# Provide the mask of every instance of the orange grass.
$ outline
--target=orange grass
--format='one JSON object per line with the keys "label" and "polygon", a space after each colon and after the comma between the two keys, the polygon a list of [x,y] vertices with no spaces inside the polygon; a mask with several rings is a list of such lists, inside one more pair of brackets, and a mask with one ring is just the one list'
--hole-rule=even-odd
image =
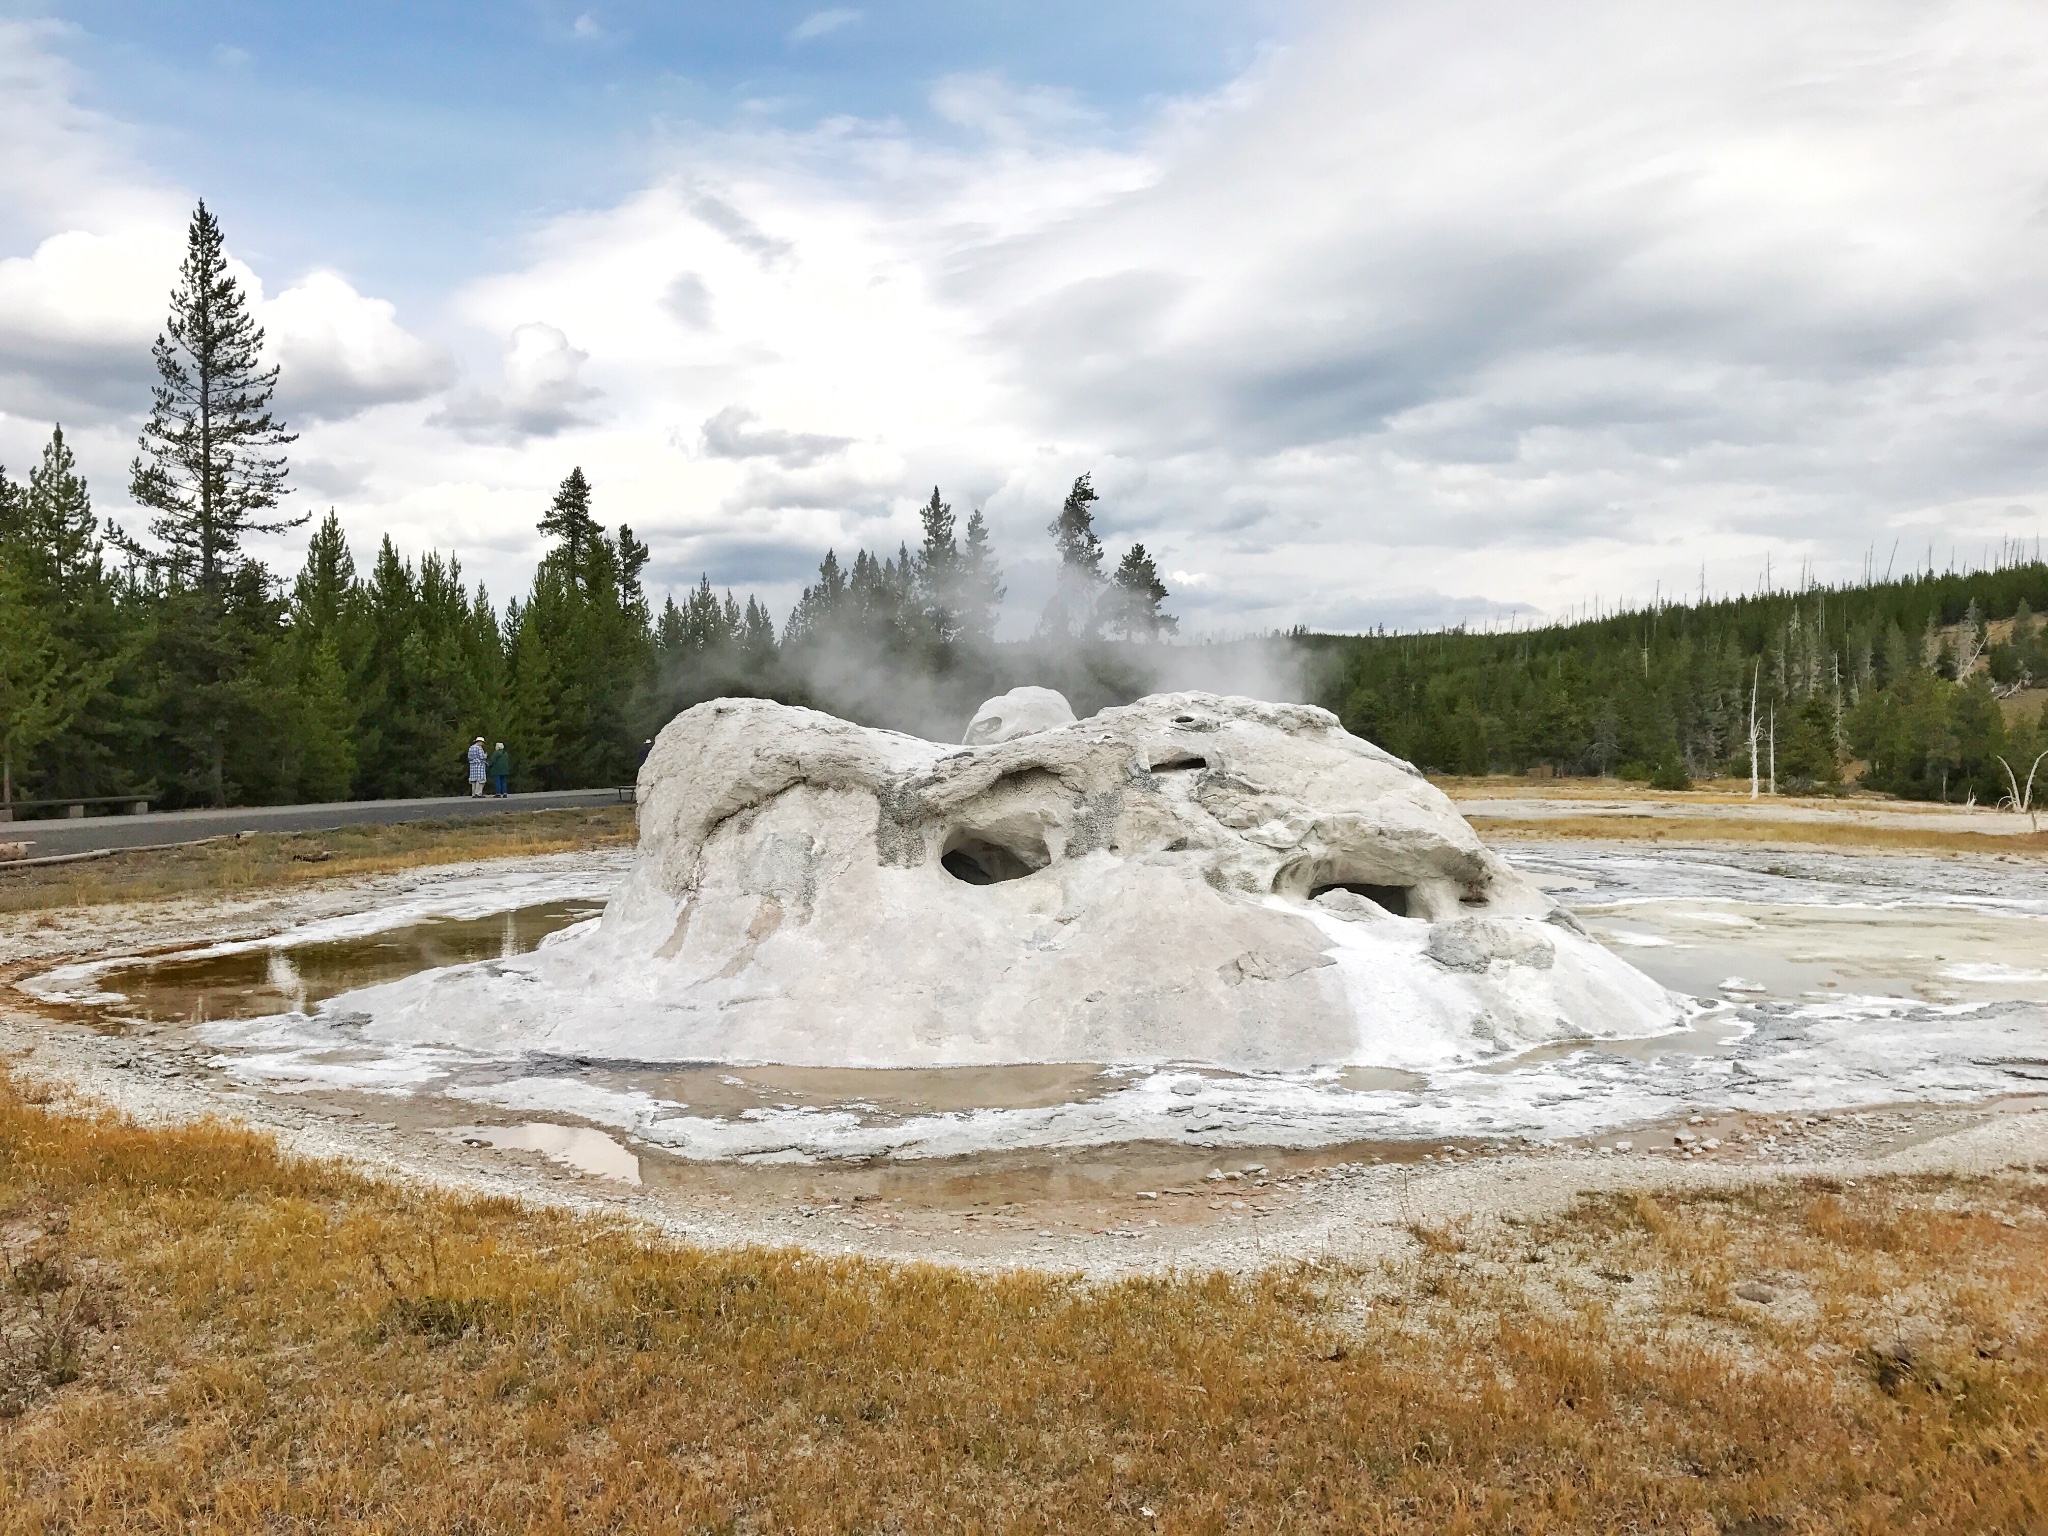
{"label": "orange grass", "polygon": [[0,912],[28,911],[207,892],[229,893],[446,863],[632,845],[637,834],[633,807],[529,811],[301,833],[272,833],[66,864],[10,868],[0,863]]}
{"label": "orange grass", "polygon": [[[266,1140],[221,1126],[166,1130],[56,1115],[0,1082],[0,1231],[13,1276],[1,1320],[8,1418],[0,1419],[0,1529],[10,1532],[740,1532],[795,1531],[2012,1532],[2040,1530],[2048,1504],[2048,1376],[2039,1344],[2048,1257],[2041,1179],[1896,1182],[1839,1192],[1790,1185],[1751,1196],[1607,1199],[1533,1227],[1481,1223],[1387,1267],[1302,1266],[1243,1281],[1201,1276],[1097,1284],[1028,1272],[994,1277],[779,1251],[700,1252],[562,1214],[408,1191],[278,1153]],[[1728,1288],[1763,1273],[1778,1292],[1770,1306],[1736,1300]]]}

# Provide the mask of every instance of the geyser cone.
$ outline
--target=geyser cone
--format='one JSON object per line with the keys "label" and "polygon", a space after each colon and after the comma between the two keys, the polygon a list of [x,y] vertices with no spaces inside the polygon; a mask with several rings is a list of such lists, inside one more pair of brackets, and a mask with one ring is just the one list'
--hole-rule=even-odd
{"label": "geyser cone", "polygon": [[1429,1069],[1567,1038],[1655,1035],[1678,1024],[1676,1002],[1648,978],[1581,935],[1572,920],[1486,848],[1445,797],[1406,764],[1348,733],[1323,709],[1191,693],[1166,695],[983,746],[948,747],[765,701],[724,699],[690,709],[664,729],[642,771],[640,860],[601,921],[521,961],[361,994],[378,1034],[536,1047],[619,1059],[903,1067],[1024,1062],[1201,1062],[1251,1070],[1358,1064]]}

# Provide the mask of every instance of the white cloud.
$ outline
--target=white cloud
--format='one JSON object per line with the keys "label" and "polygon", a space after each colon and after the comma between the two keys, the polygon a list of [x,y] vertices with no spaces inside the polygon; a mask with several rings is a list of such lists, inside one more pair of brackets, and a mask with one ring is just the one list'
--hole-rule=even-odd
{"label": "white cloud", "polygon": [[543,322],[527,322],[512,327],[503,355],[499,381],[493,386],[465,391],[454,398],[430,420],[482,441],[508,441],[553,437],[587,420],[581,409],[601,392],[582,381],[581,374],[590,354],[571,345],[563,330]]}
{"label": "white cloud", "polygon": [[930,93],[930,104],[939,118],[997,139],[1016,143],[1051,134],[1066,133],[1099,123],[1099,116],[1087,109],[1071,91],[1041,86],[1017,87],[995,71],[952,74],[936,82]]}
{"label": "white cloud", "polygon": [[17,252],[49,235],[72,229],[110,233],[179,218],[191,205],[179,194],[140,168],[135,153],[137,134],[124,125],[78,104],[76,73],[51,45],[67,30],[59,23],[0,20],[0,250]]}
{"label": "white cloud", "polygon": [[[1850,575],[1867,544],[2041,532],[2048,518],[2048,269],[2048,11],[2012,0],[1526,5],[1332,6],[1321,28],[1207,99],[1161,103],[1150,129],[1116,136],[1073,96],[988,74],[948,77],[930,91],[944,143],[899,126],[832,119],[807,132],[685,132],[669,169],[633,195],[540,226],[521,258],[461,286],[445,316],[452,345],[510,349],[456,398],[318,426],[303,444],[362,538],[392,529],[408,550],[457,542],[499,593],[524,583],[546,494],[574,462],[591,475],[605,521],[627,520],[656,546],[656,569],[776,583],[779,601],[827,546],[896,546],[935,480],[959,510],[985,507],[1020,594],[1037,578],[1046,524],[1075,473],[1094,471],[1111,544],[1142,538],[1197,628],[1451,620],[1682,586],[1747,587],[1764,560]],[[0,47],[0,134],[26,118],[54,164],[82,168],[91,217],[49,214],[0,266],[0,383],[69,389],[58,356],[113,355],[154,331],[166,285],[146,257],[148,179],[120,176],[119,135],[24,75],[37,104],[8,101]],[[428,352],[376,330],[375,300],[358,298],[360,380],[429,389]],[[4,153],[0,181],[38,208],[66,207],[61,179]],[[74,280],[46,239],[71,229],[112,245],[77,248],[104,276]]]}
{"label": "white cloud", "polygon": [[824,434],[795,432],[759,425],[754,411],[738,405],[727,407],[704,422],[701,435],[704,451],[714,457],[734,459],[771,458],[788,468],[806,467],[841,451],[853,440]]}
{"label": "white cloud", "polygon": [[860,20],[863,13],[858,9],[835,7],[815,12],[796,25],[787,35],[787,40],[794,45],[802,44],[838,31]]}
{"label": "white cloud", "polygon": [[693,272],[684,272],[675,277],[665,290],[661,301],[663,309],[679,323],[693,330],[710,330],[713,323],[712,294],[701,276]]}
{"label": "white cloud", "polygon": [[174,228],[137,226],[108,236],[75,229],[42,240],[31,255],[0,260],[0,365],[32,386],[39,383],[55,394],[140,352],[145,363],[182,251]]}
{"label": "white cloud", "polygon": [[271,357],[281,365],[280,402],[288,412],[314,419],[345,417],[376,405],[422,399],[453,382],[454,366],[448,355],[400,327],[393,304],[361,295],[343,278],[331,272],[314,272],[264,305],[261,311]]}
{"label": "white cloud", "polygon": [[[152,342],[162,328],[184,250],[181,225],[165,222],[103,235],[75,229],[42,240],[31,255],[0,260],[0,409],[49,417],[133,415],[147,402]],[[454,368],[446,355],[401,328],[391,303],[362,296],[337,274],[317,271],[267,302],[258,276],[232,257],[229,263],[267,336],[268,358],[284,367],[279,404],[290,415],[324,419],[345,416],[380,403],[418,399],[451,383]]]}

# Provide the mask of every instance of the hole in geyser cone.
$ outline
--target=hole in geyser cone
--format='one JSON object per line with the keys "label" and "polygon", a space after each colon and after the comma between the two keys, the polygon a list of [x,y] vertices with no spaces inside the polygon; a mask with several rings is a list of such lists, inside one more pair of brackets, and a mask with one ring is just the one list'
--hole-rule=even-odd
{"label": "hole in geyser cone", "polygon": [[1312,886],[1309,891],[1310,901],[1329,891],[1346,891],[1371,901],[1393,915],[1403,917],[1408,915],[1409,891],[1408,887],[1350,882],[1336,882]]}
{"label": "hole in geyser cone", "polygon": [[957,831],[949,836],[940,860],[942,868],[956,879],[971,885],[988,885],[1023,878],[1050,862],[1050,854],[1042,839],[1011,837],[999,842],[977,832]]}
{"label": "hole in geyser cone", "polygon": [[1168,756],[1151,764],[1149,771],[1155,774],[1182,771],[1194,771],[1205,770],[1210,766],[1203,756],[1192,754],[1180,754]]}

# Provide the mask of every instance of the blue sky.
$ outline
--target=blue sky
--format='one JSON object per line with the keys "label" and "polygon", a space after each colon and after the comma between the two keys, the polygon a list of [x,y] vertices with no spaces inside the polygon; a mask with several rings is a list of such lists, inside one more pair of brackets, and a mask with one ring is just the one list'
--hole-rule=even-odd
{"label": "blue sky", "polygon": [[[1048,566],[1044,527],[1076,474],[1092,473],[1111,556],[1140,539],[1158,556],[1186,632],[1521,620],[1663,591],[1747,590],[1765,568],[1847,578],[1894,543],[1962,558],[2048,524],[2048,10],[2020,0],[1629,0],[860,5],[0,5],[0,462],[20,469],[62,419],[105,510],[118,518],[156,331],[194,199],[219,213],[282,370],[299,510],[338,510],[362,558],[387,534],[408,554],[450,549],[501,598],[523,587],[541,543],[533,522],[571,464],[591,476],[600,514],[650,541],[656,587],[710,578],[785,608],[826,549],[895,548],[936,482],[959,509],[984,508],[1012,575],[1010,627],[1029,629]],[[285,539],[262,553],[288,573],[302,549]]]}
{"label": "blue sky", "polygon": [[137,128],[144,157],[232,212],[248,256],[292,267],[336,264],[393,297],[427,298],[510,251],[539,218],[628,195],[676,127],[741,123],[801,126],[839,115],[900,121],[941,141],[960,134],[929,107],[933,79],[986,70],[1071,93],[1096,116],[1087,131],[1110,140],[1141,128],[1161,99],[1216,89],[1287,36],[1292,6],[1198,0],[1121,0],[1114,4],[1004,0],[836,6],[748,3],[304,4],[94,3],[0,7],[0,15],[57,17],[69,25],[52,47],[81,68],[83,101]]}

